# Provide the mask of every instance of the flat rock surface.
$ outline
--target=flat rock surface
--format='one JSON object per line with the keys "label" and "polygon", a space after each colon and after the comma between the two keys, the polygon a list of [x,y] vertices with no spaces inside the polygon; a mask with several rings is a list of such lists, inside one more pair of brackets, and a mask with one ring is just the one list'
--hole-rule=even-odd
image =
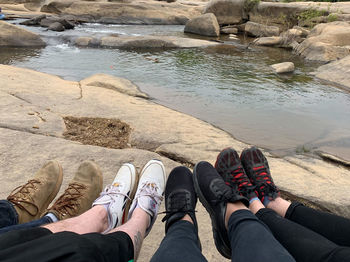
{"label": "flat rock surface", "polygon": [[324,80],[336,83],[342,86],[349,91],[350,91],[350,55],[347,56],[339,60],[319,67],[313,74],[317,77]]}
{"label": "flat rock surface", "polygon": [[[64,171],[64,182],[61,190],[68,184],[79,164],[86,159],[94,160],[101,166],[104,176],[104,184],[110,183],[122,162],[133,162],[139,170],[149,159],[160,158],[164,161],[167,171],[178,165],[175,161],[193,164],[201,160],[207,160],[213,163],[220,149],[231,146],[240,152],[247,145],[236,140],[225,132],[195,118],[154,103],[150,100],[121,93],[118,89],[104,88],[105,84],[111,81],[110,76],[104,80],[100,75],[98,86],[90,85],[94,81],[76,82],[63,80],[58,77],[25,69],[0,65],[0,77],[2,81],[0,88],[1,109],[0,114],[0,172],[5,179],[0,190],[0,198],[6,198],[12,189],[28,180],[37,169],[50,159],[57,159],[62,163]],[[350,217],[349,170],[320,160],[304,156],[293,156],[282,159],[274,157],[266,153],[275,182],[282,190],[339,214]],[[119,118],[132,127],[130,139],[131,149],[109,149],[96,146],[83,145],[61,138],[65,128],[62,121],[62,116]],[[217,252],[213,242],[209,217],[199,204],[197,215],[199,221],[200,233],[204,254],[209,261],[223,261],[222,257]],[[164,226],[160,221],[160,215],[150,235],[145,241],[139,261],[149,261],[164,235]],[[41,122],[39,115],[45,118],[46,122]],[[31,115],[34,110],[38,115]],[[39,128],[32,128],[35,124]]]}
{"label": "flat rock surface", "polygon": [[170,36],[126,36],[118,37],[111,36],[107,37],[101,37],[101,47],[120,48],[126,49],[137,48],[185,48],[204,47],[217,45],[220,43],[205,40],[180,37]]}

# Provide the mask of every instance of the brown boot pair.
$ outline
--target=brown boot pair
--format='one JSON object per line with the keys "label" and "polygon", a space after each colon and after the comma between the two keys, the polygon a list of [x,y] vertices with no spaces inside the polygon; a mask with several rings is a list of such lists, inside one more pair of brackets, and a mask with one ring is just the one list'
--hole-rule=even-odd
{"label": "brown boot pair", "polygon": [[67,188],[64,192],[49,209],[48,207],[51,202],[56,196],[61,186],[63,177],[63,173],[61,165],[56,161],[49,161],[35,174],[34,178],[30,180],[24,185],[14,189],[8,197],[7,200],[13,204],[18,214],[18,224],[25,223],[39,218],[48,213],[52,213],[60,220],[65,219],[79,215],[91,208],[91,204],[99,195],[102,190],[103,183],[102,174],[99,167],[93,161],[86,161],[81,164]]}

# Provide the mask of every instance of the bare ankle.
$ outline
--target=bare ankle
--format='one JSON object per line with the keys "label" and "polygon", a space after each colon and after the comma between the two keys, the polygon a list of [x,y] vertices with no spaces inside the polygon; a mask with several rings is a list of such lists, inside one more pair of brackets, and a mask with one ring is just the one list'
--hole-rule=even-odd
{"label": "bare ankle", "polygon": [[241,202],[239,201],[234,203],[228,202],[227,204],[225,218],[225,227],[228,228],[228,222],[231,215],[236,211],[244,209],[248,210],[248,208]]}
{"label": "bare ankle", "polygon": [[190,222],[190,223],[194,224],[192,219],[191,218],[187,213],[181,220]]}
{"label": "bare ankle", "polygon": [[283,217],[284,217],[291,203],[288,201],[280,197],[275,198],[277,199],[272,200],[268,203],[267,208],[269,208],[273,210],[277,213]]}

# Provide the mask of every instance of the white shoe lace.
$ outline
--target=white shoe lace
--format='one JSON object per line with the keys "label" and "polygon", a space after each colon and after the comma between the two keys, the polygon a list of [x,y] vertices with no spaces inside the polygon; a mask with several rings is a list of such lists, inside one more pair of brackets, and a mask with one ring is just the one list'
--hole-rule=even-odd
{"label": "white shoe lace", "polygon": [[159,188],[155,183],[146,181],[144,182],[143,182],[138,193],[135,198],[138,198],[143,196],[147,196],[152,198],[158,203],[162,201],[163,200],[163,196],[157,192]]}
{"label": "white shoe lace", "polygon": [[106,187],[104,191],[100,193],[100,197],[107,195],[111,198],[111,201],[116,202],[113,196],[117,197],[115,196],[121,195],[126,197],[130,200],[131,200],[129,196],[126,194],[121,192],[119,188],[122,185],[118,184],[117,186],[113,185],[110,185]]}

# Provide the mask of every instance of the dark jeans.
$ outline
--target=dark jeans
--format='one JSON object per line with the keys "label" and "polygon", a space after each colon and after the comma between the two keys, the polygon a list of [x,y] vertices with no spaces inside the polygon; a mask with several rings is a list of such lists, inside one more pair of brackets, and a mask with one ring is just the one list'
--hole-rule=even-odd
{"label": "dark jeans", "polygon": [[[228,229],[232,252],[232,261],[240,261],[244,262],[251,261],[268,262],[279,261],[288,262],[295,261],[290,255],[273,236],[265,224],[260,221],[249,210],[240,210],[233,213],[230,218],[228,224]],[[184,262],[207,261],[201,253],[198,243],[198,237],[192,223],[185,221],[177,221],[169,229],[159,248],[152,258],[151,262],[158,262],[162,261],[173,262],[183,261]]]}
{"label": "dark jeans", "polygon": [[11,203],[5,200],[0,200],[0,235],[7,232],[21,229],[38,227],[49,223],[52,223],[52,221],[49,217],[45,217],[45,216],[41,218],[27,223],[19,224],[18,223],[18,215],[15,209]]}
{"label": "dark jeans", "polygon": [[335,215],[314,210],[304,206],[299,203],[293,203],[288,210],[285,218],[281,217],[272,210],[266,208],[259,210],[256,216],[267,225],[275,237],[288,251],[298,262],[325,262],[323,261],[332,262],[350,261],[350,222],[349,220]]}
{"label": "dark jeans", "polygon": [[0,200],[0,228],[1,228],[18,224],[18,215],[15,209],[12,204],[8,201],[6,200]]}
{"label": "dark jeans", "polygon": [[125,262],[133,260],[134,253],[132,240],[125,232],[117,232],[110,234],[104,235],[97,233],[93,233],[81,235],[71,232],[62,232],[53,234],[52,232],[44,228],[32,228],[9,232],[0,236],[0,257],[2,262],[19,261],[73,261],[103,261],[105,262],[112,261],[116,262],[121,261]]}

